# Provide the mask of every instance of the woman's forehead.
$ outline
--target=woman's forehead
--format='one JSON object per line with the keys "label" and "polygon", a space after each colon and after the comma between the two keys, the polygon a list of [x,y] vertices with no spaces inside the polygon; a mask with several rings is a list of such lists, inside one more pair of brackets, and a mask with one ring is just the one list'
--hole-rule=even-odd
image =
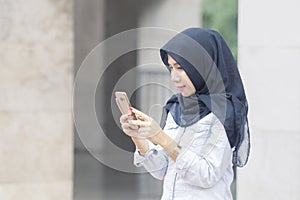
{"label": "woman's forehead", "polygon": [[174,60],[168,53],[168,63],[171,64],[178,64],[176,60]]}

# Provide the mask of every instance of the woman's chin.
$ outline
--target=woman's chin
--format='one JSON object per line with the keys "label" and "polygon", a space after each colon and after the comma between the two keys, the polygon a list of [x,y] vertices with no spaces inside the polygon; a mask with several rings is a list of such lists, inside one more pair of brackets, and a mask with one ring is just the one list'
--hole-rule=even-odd
{"label": "woman's chin", "polygon": [[193,95],[194,94],[196,93],[194,92],[191,93],[190,91],[190,93],[184,92],[181,92],[181,95],[184,97],[188,97]]}

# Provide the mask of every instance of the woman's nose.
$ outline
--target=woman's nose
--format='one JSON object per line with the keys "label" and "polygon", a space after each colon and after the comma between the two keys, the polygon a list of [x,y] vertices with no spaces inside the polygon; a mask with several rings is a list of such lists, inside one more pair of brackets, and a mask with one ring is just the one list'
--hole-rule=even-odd
{"label": "woman's nose", "polygon": [[171,80],[174,82],[179,82],[180,81],[180,77],[177,71],[176,70],[172,70],[174,71],[171,71]]}

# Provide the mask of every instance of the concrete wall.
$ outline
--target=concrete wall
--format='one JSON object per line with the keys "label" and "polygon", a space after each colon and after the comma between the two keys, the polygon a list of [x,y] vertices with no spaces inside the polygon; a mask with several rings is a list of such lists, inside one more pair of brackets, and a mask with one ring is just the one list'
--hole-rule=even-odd
{"label": "concrete wall", "polygon": [[155,0],[149,1],[145,0],[141,0],[142,7],[140,11],[139,26],[142,27],[144,26],[149,27],[160,27],[174,30],[179,31],[186,28],[196,26],[194,27],[199,27],[201,24],[201,0]]}
{"label": "concrete wall", "polygon": [[300,122],[300,81],[299,77],[300,69],[300,27],[298,24],[300,2],[295,0],[280,1],[262,0],[257,0],[251,1],[239,0],[239,64],[246,88],[250,106],[250,117],[252,148],[249,164],[245,168],[238,171],[237,190],[238,199],[247,200],[277,199],[279,200],[286,199],[293,200],[300,199],[300,171]]}
{"label": "concrete wall", "polygon": [[73,138],[72,117],[71,106],[73,67],[73,49],[72,0],[29,0],[25,1],[13,0],[0,0],[0,7],[0,91],[0,133],[1,137],[0,144],[0,199],[10,200],[47,200],[60,199],[65,200],[72,199]]}
{"label": "concrete wall", "polygon": [[[83,61],[87,56],[99,43],[105,39],[105,4],[105,0],[92,0],[86,1],[78,0],[74,0],[74,49],[74,75],[76,75]],[[75,128],[74,141],[74,145],[75,151],[85,151],[85,148],[81,140],[78,135],[77,131]],[[89,138],[88,144],[91,149],[95,150],[99,148],[100,141]],[[101,102],[96,105],[97,112],[103,112]],[[86,77],[84,81],[89,82],[90,77]],[[99,59],[98,61],[92,60],[91,63],[99,63]],[[94,131],[89,129],[87,132]],[[100,63],[99,66],[103,66]]]}

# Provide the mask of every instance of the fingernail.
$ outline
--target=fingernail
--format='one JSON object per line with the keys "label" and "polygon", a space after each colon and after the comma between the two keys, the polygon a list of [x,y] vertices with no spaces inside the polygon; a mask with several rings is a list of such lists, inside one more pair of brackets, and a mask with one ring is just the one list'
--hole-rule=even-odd
{"label": "fingernail", "polygon": [[132,111],[134,109],[131,107],[128,108]]}
{"label": "fingernail", "polygon": [[130,115],[132,114],[128,114],[128,117],[132,116]]}

